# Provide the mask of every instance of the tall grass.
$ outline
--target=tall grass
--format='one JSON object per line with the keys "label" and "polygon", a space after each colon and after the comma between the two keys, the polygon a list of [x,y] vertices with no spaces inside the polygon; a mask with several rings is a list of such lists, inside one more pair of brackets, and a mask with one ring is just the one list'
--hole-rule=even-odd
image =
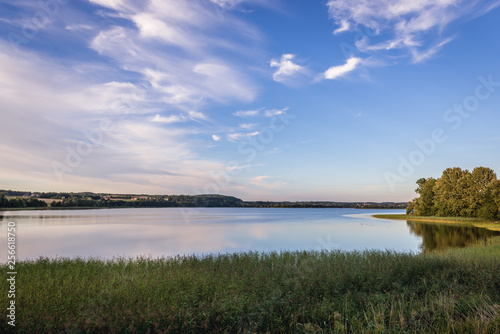
{"label": "tall grass", "polygon": [[[108,333],[157,333],[161,332],[192,333],[253,333],[257,332],[288,333],[498,333],[500,329],[500,238],[495,238],[487,246],[479,245],[444,253],[420,254],[401,254],[388,251],[342,252],[301,252],[220,254],[202,257],[178,257],[158,259],[137,258],[106,261],[91,259],[44,259],[17,264],[17,332],[22,333]],[[1,293],[0,304],[4,314],[7,303],[6,293]],[[4,319],[0,325],[0,332],[13,331]]]}
{"label": "tall grass", "polygon": [[387,219],[394,219],[401,220],[416,221],[438,223],[446,223],[461,224],[483,228],[495,231],[500,231],[500,222],[496,221],[492,221],[481,218],[455,217],[424,216],[417,216],[402,214],[377,214],[372,216],[376,218]]}

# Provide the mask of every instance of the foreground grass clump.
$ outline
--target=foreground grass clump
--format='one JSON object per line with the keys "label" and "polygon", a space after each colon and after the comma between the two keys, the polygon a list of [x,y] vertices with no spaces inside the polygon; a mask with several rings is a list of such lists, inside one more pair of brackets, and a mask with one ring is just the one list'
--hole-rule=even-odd
{"label": "foreground grass clump", "polygon": [[[35,262],[26,262],[17,264],[17,332],[22,333],[56,333],[60,332],[131,333],[164,332],[207,333],[252,333],[256,332],[291,333],[499,333],[500,326],[500,238],[495,238],[487,245],[478,245],[446,252],[423,255],[373,251],[359,252],[298,252],[233,254],[208,256],[203,258],[189,257],[105,261],[93,260],[41,259]],[[4,320],[0,325],[0,333],[12,331]],[[7,305],[7,294],[0,294],[0,305]]]}

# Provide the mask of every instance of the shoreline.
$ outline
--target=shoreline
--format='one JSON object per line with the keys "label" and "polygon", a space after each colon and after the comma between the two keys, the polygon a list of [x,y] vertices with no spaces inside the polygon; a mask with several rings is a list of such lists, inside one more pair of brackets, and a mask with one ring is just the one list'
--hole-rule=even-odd
{"label": "shoreline", "polygon": [[153,206],[149,207],[131,206],[125,206],[123,207],[36,207],[14,208],[0,208],[0,212],[7,211],[40,211],[63,210],[78,210],[101,209],[152,209],[156,208],[160,209],[169,208],[232,208],[258,208],[281,209],[345,209],[368,210],[403,210],[405,209],[393,208],[381,208],[347,207],[280,207],[270,207],[248,206],[229,206],[225,207],[209,206],[179,206],[163,207]]}
{"label": "shoreline", "polygon": [[474,227],[483,228],[493,231],[500,231],[500,223],[495,221],[490,221],[479,218],[453,217],[422,216],[414,216],[403,214],[376,214],[371,216],[378,219],[400,220],[417,221],[429,223],[439,223],[474,226]]}

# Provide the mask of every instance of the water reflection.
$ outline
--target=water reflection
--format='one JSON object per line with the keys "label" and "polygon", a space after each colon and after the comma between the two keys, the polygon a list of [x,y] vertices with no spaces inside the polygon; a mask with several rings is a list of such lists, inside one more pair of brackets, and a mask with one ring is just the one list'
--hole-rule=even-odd
{"label": "water reflection", "polygon": [[422,237],[422,243],[420,247],[423,252],[429,252],[437,250],[443,250],[454,247],[463,247],[481,241],[485,241],[491,237],[500,235],[500,232],[488,230],[487,229],[467,226],[457,225],[443,224],[427,223],[415,221],[407,221],[407,224],[411,232],[418,236]]}
{"label": "water reflection", "polygon": [[[396,220],[374,219],[371,214],[403,213],[402,210],[313,209],[233,208],[144,208],[142,209],[82,210],[63,211],[59,210],[7,212],[0,212],[0,245],[6,245],[6,228],[9,221],[16,222],[17,241],[16,245],[18,260],[35,259],[41,257],[97,257],[109,259],[118,256],[128,257],[147,256],[157,257],[179,255],[255,251],[310,250],[326,250],[337,249],[345,251],[372,249],[405,252],[416,252],[460,246],[493,235],[491,231],[449,225],[441,226]],[[7,252],[0,252],[0,262],[5,263]]]}
{"label": "water reflection", "polygon": [[[404,221],[381,220],[370,217],[375,213],[403,213],[397,210],[314,209],[245,208],[145,208],[139,209],[85,210],[63,211],[58,210],[6,212],[0,212],[0,230],[5,230],[8,221],[15,221],[18,235],[17,251],[18,260],[46,257],[97,257],[109,259],[118,256],[130,257],[143,256],[159,257],[177,255],[256,251],[307,250],[338,249],[342,250],[387,249],[403,252],[419,252],[420,238],[410,234]],[[4,243],[6,234],[0,232],[0,244]],[[0,253],[0,261],[5,262],[5,255]]]}

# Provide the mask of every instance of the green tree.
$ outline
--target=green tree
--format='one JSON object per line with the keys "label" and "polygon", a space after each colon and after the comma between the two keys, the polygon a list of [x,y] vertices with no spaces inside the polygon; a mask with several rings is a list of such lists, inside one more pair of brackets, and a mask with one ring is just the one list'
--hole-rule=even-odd
{"label": "green tree", "polygon": [[29,207],[45,207],[47,206],[46,202],[43,201],[33,197],[32,197],[26,200],[26,206]]}
{"label": "green tree", "polygon": [[420,196],[408,205],[407,212],[413,214],[417,216],[431,216],[436,214],[436,209],[434,205],[434,196],[435,198],[434,188],[437,180],[433,178],[422,178],[416,181],[418,188],[415,190]]}
{"label": "green tree", "polygon": [[13,198],[10,200],[9,201],[9,206],[15,208],[22,208],[26,207],[26,201],[22,198],[16,197],[18,198]]}
{"label": "green tree", "polygon": [[493,197],[493,190],[492,188],[488,188],[485,193],[484,196],[483,203],[482,207],[478,209],[477,214],[478,217],[490,220],[495,220],[498,216],[498,211],[499,209]]}
{"label": "green tree", "polygon": [[488,219],[495,219],[500,218],[500,181],[495,173],[492,169],[484,167],[476,167],[472,172],[457,167],[446,169],[441,176],[436,180],[432,178],[422,178],[417,181],[418,188],[415,190],[420,196],[408,203],[407,213],[422,216],[428,216],[432,215],[441,216],[472,217],[480,217]]}
{"label": "green tree", "polygon": [[3,193],[0,193],[0,207],[8,207],[9,202],[8,200]]}
{"label": "green tree", "polygon": [[466,188],[469,182],[466,178],[466,175],[470,175],[469,170],[463,170],[457,166],[453,168],[449,168],[444,171],[442,175],[436,182],[434,190],[435,194],[435,199],[436,215],[441,216],[460,216],[467,207],[466,195],[464,192],[464,187]]}
{"label": "green tree", "polygon": [[494,171],[489,168],[483,167],[477,167],[471,172],[470,182],[471,182],[467,197],[468,201],[468,216],[475,217],[479,215],[479,212],[486,204],[491,205],[492,198],[491,197],[491,190],[489,187],[493,181],[497,180],[497,176]]}
{"label": "green tree", "polygon": [[495,219],[500,219],[500,180],[493,180],[489,185],[486,194],[485,204],[480,213],[480,217],[492,220]]}

